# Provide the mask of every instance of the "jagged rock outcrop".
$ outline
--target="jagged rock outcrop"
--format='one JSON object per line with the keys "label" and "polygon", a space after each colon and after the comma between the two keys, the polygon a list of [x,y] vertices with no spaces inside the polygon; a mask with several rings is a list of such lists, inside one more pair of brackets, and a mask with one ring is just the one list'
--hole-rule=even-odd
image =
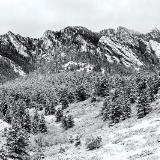
{"label": "jagged rock outcrop", "polygon": [[[109,29],[103,30],[98,33],[90,31],[86,28],[78,26],[73,27],[67,27],[59,31],[54,32],[49,30],[45,32],[43,36],[39,39],[31,38],[26,38],[15,34],[11,32],[0,36],[0,66],[3,73],[0,72],[1,77],[4,77],[4,71],[10,70],[10,77],[16,77],[19,75],[24,75],[38,68],[46,66],[48,62],[50,65],[49,69],[56,71],[60,71],[68,69],[75,69],[79,71],[87,68],[94,69],[95,66],[99,65],[99,67],[107,70],[107,67],[112,66],[119,65],[125,68],[139,69],[140,67],[147,68],[159,68],[160,50],[160,31],[157,29],[155,29],[149,33],[143,34],[128,29],[123,27],[119,27],[115,30],[116,29]],[[7,77],[6,73],[5,77]]]}

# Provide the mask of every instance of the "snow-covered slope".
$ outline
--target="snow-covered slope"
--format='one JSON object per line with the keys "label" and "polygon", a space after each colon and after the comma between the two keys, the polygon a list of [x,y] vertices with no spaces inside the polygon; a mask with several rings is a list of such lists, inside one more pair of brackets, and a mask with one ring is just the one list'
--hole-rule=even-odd
{"label": "snow-covered slope", "polygon": [[[59,123],[55,123],[55,116],[47,116],[46,119],[49,129],[49,135],[43,137],[45,141],[49,141],[49,145],[45,149],[44,153],[46,157],[46,160],[92,160],[90,159],[99,160],[159,160],[160,158],[159,144],[160,140],[160,112],[159,108],[160,104],[160,100],[159,99],[153,103],[152,102],[153,111],[143,119],[139,119],[135,116],[132,118],[119,123],[114,126],[109,128],[107,122],[103,122],[99,115],[103,102],[103,100],[99,102],[92,103],[91,104],[89,100],[75,104],[70,105],[70,107],[66,110],[66,114],[70,114],[73,115],[75,122],[75,126],[67,131],[64,131]],[[91,151],[88,151],[85,147],[85,139],[91,136],[102,136],[102,147]],[[72,144],[69,143],[68,138],[71,136],[76,137],[77,135],[81,135],[81,140],[82,144],[77,148]],[[60,148],[64,149],[63,153],[60,152]]]}

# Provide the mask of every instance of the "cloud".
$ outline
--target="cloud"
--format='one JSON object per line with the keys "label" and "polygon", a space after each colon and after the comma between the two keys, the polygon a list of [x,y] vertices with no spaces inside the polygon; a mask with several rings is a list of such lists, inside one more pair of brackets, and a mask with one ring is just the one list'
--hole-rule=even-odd
{"label": "cloud", "polygon": [[5,33],[10,30],[16,33],[21,34],[25,36],[40,37],[45,30],[49,29],[54,30],[58,30],[70,25],[79,25],[87,27],[95,31],[99,31],[99,30],[112,27],[115,28],[119,26],[123,26],[143,32],[146,32],[150,30],[155,27],[160,28],[160,0],[5,0],[0,2],[0,34]]}

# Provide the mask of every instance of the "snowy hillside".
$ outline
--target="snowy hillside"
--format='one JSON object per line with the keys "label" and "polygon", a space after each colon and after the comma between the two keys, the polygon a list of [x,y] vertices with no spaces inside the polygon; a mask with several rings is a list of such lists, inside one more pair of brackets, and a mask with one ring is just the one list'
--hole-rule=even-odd
{"label": "snowy hillside", "polygon": [[[92,160],[90,159],[99,160],[149,160],[159,160],[160,158],[159,144],[160,140],[160,119],[159,117],[160,113],[159,108],[160,104],[160,100],[158,100],[152,104],[154,108],[151,114],[150,114],[143,119],[137,120],[135,116],[132,118],[120,123],[115,125],[114,127],[108,128],[108,125],[103,122],[99,116],[99,109],[101,108],[102,102],[98,102],[91,104],[89,100],[76,104],[71,105],[69,109],[65,112],[72,114],[76,120],[76,124],[74,128],[64,132],[58,124],[54,122],[54,117],[50,116],[47,116],[46,119],[48,123],[49,130],[49,134],[43,138],[47,141],[49,140],[51,146],[45,148],[45,152],[46,160]],[[102,147],[99,149],[91,151],[87,151],[85,148],[85,138],[92,136],[102,136]],[[66,138],[72,135],[75,136],[79,134],[82,136],[82,145],[77,148],[72,143],[71,145]],[[61,147],[65,150],[63,154],[59,152]]]}

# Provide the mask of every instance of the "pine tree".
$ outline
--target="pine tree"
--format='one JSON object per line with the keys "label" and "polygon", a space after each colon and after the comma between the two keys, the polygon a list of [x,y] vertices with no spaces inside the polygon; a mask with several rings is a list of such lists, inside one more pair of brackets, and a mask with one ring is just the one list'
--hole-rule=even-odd
{"label": "pine tree", "polygon": [[58,109],[55,114],[56,118],[56,122],[60,122],[62,117],[63,117],[63,110],[62,109]]}
{"label": "pine tree", "polygon": [[12,126],[9,130],[7,136],[7,141],[6,145],[7,151],[7,157],[12,159],[16,159],[23,160],[27,158],[25,157],[29,157],[29,155],[27,151],[27,148],[29,144],[29,137],[27,133],[22,129],[20,124],[19,121],[14,118],[13,118],[12,122]]}
{"label": "pine tree", "polygon": [[109,83],[106,78],[102,78],[101,80],[97,80],[99,81],[95,84],[95,88],[94,92],[96,92],[94,94],[98,96],[103,96],[101,97],[109,96]]}
{"label": "pine tree", "polygon": [[108,120],[110,126],[116,123],[118,123],[121,121],[119,120],[124,120],[131,117],[131,111],[129,98],[125,96],[125,95],[122,89],[118,90],[116,90],[116,92],[114,94],[107,97],[106,98],[101,112],[103,117],[103,120]]}
{"label": "pine tree", "polygon": [[112,125],[119,122],[120,121],[121,109],[119,105],[118,106],[117,101],[114,100],[116,99],[112,99],[106,98],[106,101],[105,99],[103,110],[102,109],[103,120],[106,120],[104,121],[108,120],[109,124],[110,127]]}
{"label": "pine tree", "polygon": [[47,128],[45,118],[43,114],[42,113],[41,118],[39,124],[39,131],[42,133],[47,133]]}
{"label": "pine tree", "polygon": [[46,106],[45,109],[45,115],[50,115],[50,106]]}
{"label": "pine tree", "polygon": [[103,118],[104,121],[109,120],[111,119],[112,109],[111,111],[112,107],[112,104],[111,106],[112,102],[112,101],[110,97],[106,97],[105,101],[104,102],[103,107],[101,111],[101,116],[102,114]]}
{"label": "pine tree", "polygon": [[55,111],[56,102],[52,102],[50,108],[50,115],[54,115],[56,110]]}
{"label": "pine tree", "polygon": [[55,107],[56,103],[54,102],[50,103],[52,104],[46,106],[45,109],[45,115],[54,115],[55,113]]}
{"label": "pine tree", "polygon": [[24,129],[29,133],[31,133],[31,118],[28,110],[26,111],[25,112],[25,113],[22,118],[22,128]]}
{"label": "pine tree", "polygon": [[68,90],[66,89],[62,89],[64,90],[61,90],[59,94],[60,94],[60,102],[62,105],[62,109],[67,109],[65,108],[69,107],[68,96]]}
{"label": "pine tree", "polygon": [[127,88],[123,88],[125,89],[123,93],[122,93],[118,99],[119,102],[122,109],[122,112],[121,119],[124,120],[131,117],[131,106],[130,108],[131,103],[130,99],[130,95],[127,94],[126,89]]}
{"label": "pine tree", "polygon": [[144,93],[146,92],[142,93],[141,93],[138,100],[137,108],[137,112],[138,118],[142,118],[148,114],[152,109],[150,105],[149,106],[149,101],[147,95]]}
{"label": "pine tree", "polygon": [[85,101],[86,100],[88,96],[86,92],[86,90],[82,84],[80,87],[79,85],[77,89],[76,90],[75,95],[76,93],[76,98],[78,102],[83,101]]}
{"label": "pine tree", "polygon": [[4,117],[4,119],[7,123],[11,123],[12,119],[11,110],[8,108]]}
{"label": "pine tree", "polygon": [[138,94],[139,95],[144,92],[144,91],[147,87],[147,85],[146,80],[142,78],[138,78],[136,81],[137,87],[136,85]]}
{"label": "pine tree", "polygon": [[69,103],[67,99],[65,98],[64,97],[61,101],[62,107],[63,110],[69,107]]}
{"label": "pine tree", "polygon": [[33,117],[32,126],[32,133],[34,134],[38,134],[39,130],[39,122],[40,120],[39,115],[37,109],[36,110]]}
{"label": "pine tree", "polygon": [[122,115],[123,115],[123,113],[122,106],[118,103],[120,102],[117,101],[113,102],[111,110],[111,116],[110,123],[115,124],[115,123],[119,123]]}
{"label": "pine tree", "polygon": [[61,121],[62,123],[62,127],[66,130],[73,127],[74,125],[74,121],[72,116],[70,115],[62,117]]}
{"label": "pine tree", "polygon": [[16,103],[15,106],[14,111],[15,113],[13,114],[15,114],[22,120],[23,119],[23,115],[25,115],[25,111],[26,105],[24,101],[20,100],[19,100],[14,103]]}

